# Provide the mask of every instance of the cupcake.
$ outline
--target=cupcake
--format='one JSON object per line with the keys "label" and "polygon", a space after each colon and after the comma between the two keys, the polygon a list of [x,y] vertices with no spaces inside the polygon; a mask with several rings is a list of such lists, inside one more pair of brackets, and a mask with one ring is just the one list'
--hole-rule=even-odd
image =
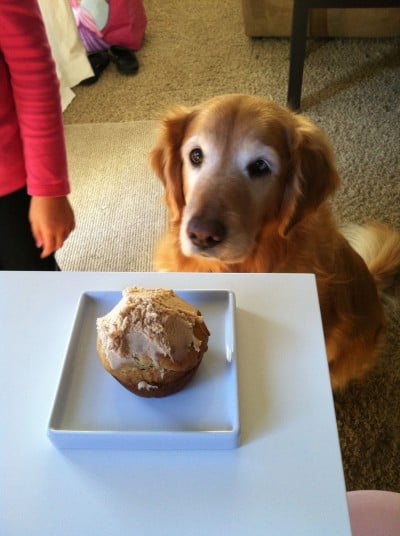
{"label": "cupcake", "polygon": [[177,392],[184,388],[194,375],[208,347],[209,331],[200,312],[195,308],[177,296],[172,290],[131,287],[124,290],[121,301],[106,315],[97,319],[97,351],[103,367],[128,390],[142,397],[163,397]]}

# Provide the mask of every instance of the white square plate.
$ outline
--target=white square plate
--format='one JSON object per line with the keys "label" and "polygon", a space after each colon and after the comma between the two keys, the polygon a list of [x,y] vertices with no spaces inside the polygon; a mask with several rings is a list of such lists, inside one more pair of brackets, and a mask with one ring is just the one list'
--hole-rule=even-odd
{"label": "white square plate", "polygon": [[211,333],[207,351],[192,381],[181,392],[162,398],[143,398],[131,393],[123,387],[102,367],[96,352],[96,318],[107,314],[121,298],[122,294],[118,291],[86,291],[81,297],[49,423],[48,434],[52,442],[59,448],[124,449],[232,449],[239,445],[239,411],[237,377],[237,362],[235,338],[235,297],[231,291],[221,290],[176,291],[176,294],[200,310]]}

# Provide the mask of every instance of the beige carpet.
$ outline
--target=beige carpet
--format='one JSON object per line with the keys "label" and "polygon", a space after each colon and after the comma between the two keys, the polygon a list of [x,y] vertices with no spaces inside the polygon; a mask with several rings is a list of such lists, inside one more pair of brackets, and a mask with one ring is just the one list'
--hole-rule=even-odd
{"label": "beige carpet", "polygon": [[[165,225],[165,213],[161,202],[162,190],[147,167],[147,154],[154,137],[154,121],[166,106],[173,103],[192,103],[219,93],[244,92],[267,96],[284,105],[286,95],[289,41],[285,39],[249,39],[244,35],[239,0],[158,1],[145,0],[149,21],[145,43],[139,52],[140,72],[135,77],[121,77],[111,64],[98,83],[92,86],[75,88],[77,96],[65,114],[66,129],[73,193],[71,197],[77,215],[77,229],[57,256],[63,270],[151,270],[154,244]],[[341,220],[358,222],[371,217],[388,222],[400,229],[400,40],[336,40],[309,41],[304,80],[303,111],[329,134],[335,150],[344,184],[334,203]],[[372,488],[400,491],[400,309],[398,284],[397,299],[385,305],[388,318],[388,342],[379,367],[364,385],[351,388],[335,400],[347,489]]]}
{"label": "beige carpet", "polygon": [[152,177],[147,161],[149,149],[153,140],[157,123],[153,121],[139,121],[131,123],[109,123],[66,126],[66,134],[71,186],[72,192],[70,198],[73,205],[77,224],[76,229],[57,255],[58,261],[63,270],[76,271],[152,271],[153,246],[165,227],[166,215],[162,199],[162,185]]}

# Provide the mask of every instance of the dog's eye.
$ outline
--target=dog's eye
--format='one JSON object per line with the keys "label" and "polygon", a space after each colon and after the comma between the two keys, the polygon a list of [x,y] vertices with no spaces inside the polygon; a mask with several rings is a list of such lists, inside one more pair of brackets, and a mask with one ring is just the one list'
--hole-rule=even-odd
{"label": "dog's eye", "polygon": [[200,166],[203,160],[203,153],[201,149],[200,148],[196,148],[192,150],[191,150],[189,154],[189,156],[191,163],[195,166]]}
{"label": "dog's eye", "polygon": [[260,177],[265,175],[271,173],[271,169],[270,165],[266,160],[262,159],[258,159],[248,165],[247,168],[250,177]]}

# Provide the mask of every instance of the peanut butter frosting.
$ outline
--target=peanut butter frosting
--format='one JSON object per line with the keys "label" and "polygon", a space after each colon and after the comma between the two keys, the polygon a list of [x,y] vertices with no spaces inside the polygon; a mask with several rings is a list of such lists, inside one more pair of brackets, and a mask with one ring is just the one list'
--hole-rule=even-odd
{"label": "peanut butter frosting", "polygon": [[185,360],[192,349],[199,352],[201,341],[193,334],[193,329],[196,323],[204,323],[202,316],[198,310],[178,297],[172,290],[164,289],[146,289],[138,287],[130,287],[123,290],[121,301],[106,315],[97,319],[97,332],[111,369],[119,369],[127,365],[133,365],[144,368],[150,365],[162,371],[168,359],[168,368],[179,370],[185,368]]}

